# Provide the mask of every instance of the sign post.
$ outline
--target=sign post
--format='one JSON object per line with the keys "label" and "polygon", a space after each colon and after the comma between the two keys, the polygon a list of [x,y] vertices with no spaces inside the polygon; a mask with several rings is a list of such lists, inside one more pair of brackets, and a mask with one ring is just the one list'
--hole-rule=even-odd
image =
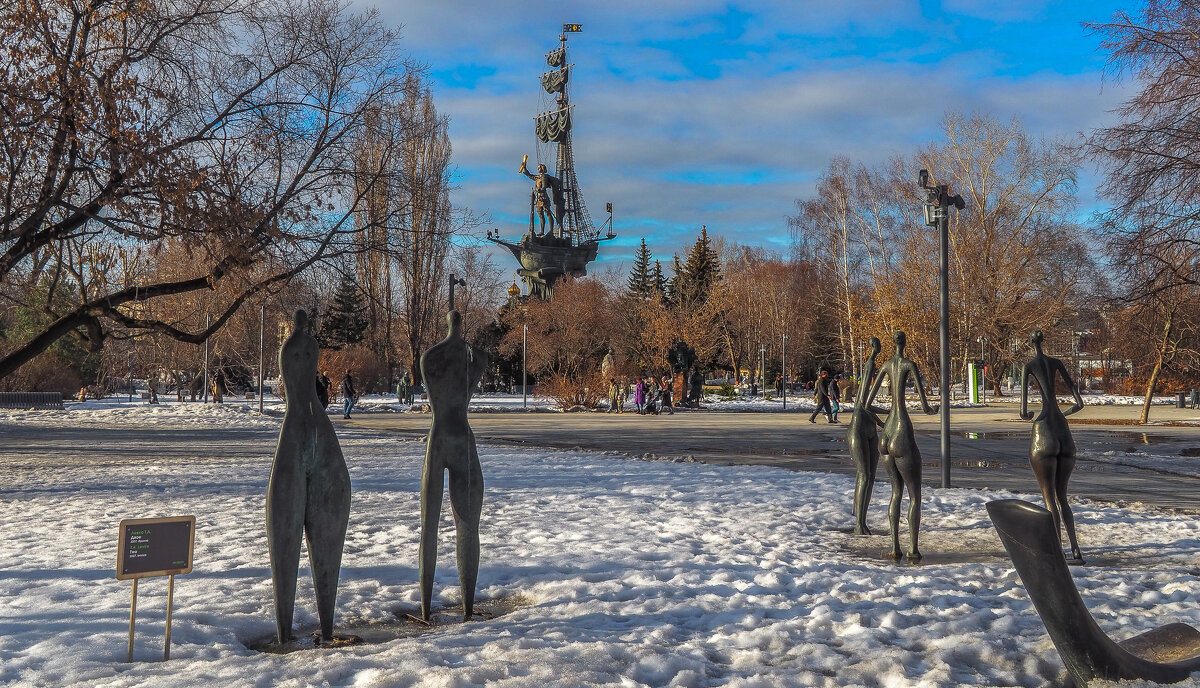
{"label": "sign post", "polygon": [[191,573],[195,538],[195,516],[190,515],[174,517],[145,519],[125,519],[120,522],[116,576],[118,580],[133,579],[126,662],[132,662],[138,583],[141,578],[167,575],[168,579],[168,593],[165,634],[164,661],[169,660],[173,598],[174,575]]}

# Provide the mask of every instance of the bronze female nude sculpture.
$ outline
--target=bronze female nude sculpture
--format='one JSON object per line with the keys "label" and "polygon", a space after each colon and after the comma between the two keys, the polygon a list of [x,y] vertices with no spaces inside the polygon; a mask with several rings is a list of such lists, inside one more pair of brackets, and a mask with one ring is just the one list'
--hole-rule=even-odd
{"label": "bronze female nude sculpture", "polygon": [[483,495],[483,478],[473,433],[468,423],[467,412],[471,393],[487,367],[487,352],[467,343],[461,335],[461,315],[453,307],[453,279],[452,275],[451,309],[447,317],[449,329],[446,338],[426,351],[420,358],[421,374],[426,386],[433,417],[427,440],[427,451],[421,485],[421,529],[419,551],[419,573],[422,621],[429,622],[432,612],[432,593],[437,552],[437,536],[442,502],[444,473],[449,472],[449,495],[456,528],[457,565],[465,621],[471,620],[479,562],[479,526]]}
{"label": "bronze female nude sculpture", "polygon": [[876,414],[876,410],[866,404],[871,381],[876,373],[876,359],[882,347],[879,338],[872,337],[869,341],[870,353],[866,361],[856,396],[855,406],[848,426],[847,443],[857,470],[856,484],[853,502],[855,521],[854,535],[871,535],[866,523],[866,513],[875,479],[880,455],[877,427],[885,426]]}
{"label": "bronze female nude sculpture", "polygon": [[306,332],[307,316],[304,310],[296,310],[293,331],[280,349],[279,365],[286,392],[286,407],[267,491],[266,520],[275,607],[277,641],[282,644],[290,640],[295,600],[301,540],[306,536],[323,642],[333,640],[333,615],[350,505],[350,480],[342,452],[332,425],[317,395],[316,378],[319,349],[316,339]]}
{"label": "bronze female nude sculpture", "polygon": [[921,499],[921,457],[905,402],[905,389],[910,377],[914,380],[923,410],[927,414],[932,415],[938,413],[938,407],[928,404],[919,370],[914,362],[904,357],[906,334],[899,330],[894,334],[895,355],[884,364],[874,382],[866,401],[866,407],[873,401],[885,377],[889,379],[889,388],[892,401],[891,408],[885,421],[879,447],[891,479],[892,493],[889,508],[889,517],[892,540],[891,557],[897,560],[901,558],[898,529],[903,487],[907,489],[910,501],[907,520],[910,532],[910,544],[907,559],[911,562],[918,562],[922,557],[918,548]]}
{"label": "bronze female nude sculpture", "polygon": [[[1076,447],[1065,417],[1081,410],[1085,406],[1078,390],[1061,360],[1045,355],[1042,350],[1043,334],[1039,329],[1030,335],[1030,344],[1035,352],[1034,358],[1027,362],[1022,373],[1020,416],[1022,420],[1033,420],[1030,450],[1030,462],[1044,498],[1047,510],[1052,514],[1056,533],[1065,526],[1072,556],[1068,563],[1079,565],[1084,563],[1077,541],[1073,517],[1066,495],[1067,485],[1075,463]],[[1075,404],[1064,413],[1059,409],[1055,392],[1055,374],[1060,374],[1075,398]],[[1029,380],[1031,374],[1037,383],[1041,396],[1042,409],[1035,419],[1033,413],[1027,411]]]}

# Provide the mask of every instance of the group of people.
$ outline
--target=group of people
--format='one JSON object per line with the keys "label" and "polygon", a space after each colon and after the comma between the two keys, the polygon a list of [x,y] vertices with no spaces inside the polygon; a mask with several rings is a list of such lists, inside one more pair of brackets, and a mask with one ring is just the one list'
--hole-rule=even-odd
{"label": "group of people", "polygon": [[615,377],[609,379],[609,413],[623,413],[625,401],[632,393],[636,413],[641,415],[666,413],[668,415],[674,415],[674,381],[671,375],[663,375],[660,379],[650,376],[638,377],[632,386],[627,382],[620,384]]}
{"label": "group of people", "polygon": [[[341,383],[341,395],[343,399],[343,418],[349,419],[351,411],[359,396],[356,390],[351,372],[347,369]],[[321,370],[316,377],[317,397],[326,408],[332,400],[331,394],[332,382],[325,372]]]}
{"label": "group of people", "polygon": [[841,392],[837,377],[830,374],[829,370],[823,368],[813,386],[814,392],[813,399],[817,406],[809,419],[811,423],[815,423],[818,414],[824,414],[828,423],[839,424],[838,416],[840,409]]}

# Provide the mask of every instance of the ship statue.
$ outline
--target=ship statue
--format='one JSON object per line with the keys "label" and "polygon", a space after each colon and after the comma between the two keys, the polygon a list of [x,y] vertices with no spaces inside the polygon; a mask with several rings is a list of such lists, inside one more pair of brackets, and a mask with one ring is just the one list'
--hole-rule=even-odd
{"label": "ship statue", "polygon": [[[525,156],[518,171],[533,182],[529,198],[529,218],[527,230],[518,242],[502,240],[498,231],[488,233],[488,240],[507,248],[522,265],[517,273],[526,285],[528,295],[550,300],[555,282],[564,275],[575,277],[586,275],[586,265],[597,257],[599,242],[612,239],[611,204],[607,204],[608,218],[600,228],[595,227],[587,209],[576,175],[572,145],[573,107],[570,103],[568,84],[571,66],[567,58],[567,34],[582,30],[579,24],[564,24],[559,47],[545,55],[550,69],[540,77],[545,93],[546,111],[535,117],[535,130],[538,140],[538,163],[532,172],[529,168],[529,155]],[[553,166],[553,175],[547,170]]]}

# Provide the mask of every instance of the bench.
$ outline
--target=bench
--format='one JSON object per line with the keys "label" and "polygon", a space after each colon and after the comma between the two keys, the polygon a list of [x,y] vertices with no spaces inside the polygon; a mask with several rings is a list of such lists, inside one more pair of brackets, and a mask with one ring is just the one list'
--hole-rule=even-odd
{"label": "bench", "polygon": [[58,410],[63,409],[63,395],[59,392],[0,392],[0,408],[13,409]]}
{"label": "bench", "polygon": [[1170,623],[1115,643],[1098,625],[1085,606],[1068,568],[1055,524],[1049,511],[1029,502],[1011,499],[988,502],[986,508],[1008,554],[1075,686],[1085,688],[1091,680],[1130,680],[1143,679],[1160,683],[1175,683],[1200,670],[1200,631],[1184,623]]}

